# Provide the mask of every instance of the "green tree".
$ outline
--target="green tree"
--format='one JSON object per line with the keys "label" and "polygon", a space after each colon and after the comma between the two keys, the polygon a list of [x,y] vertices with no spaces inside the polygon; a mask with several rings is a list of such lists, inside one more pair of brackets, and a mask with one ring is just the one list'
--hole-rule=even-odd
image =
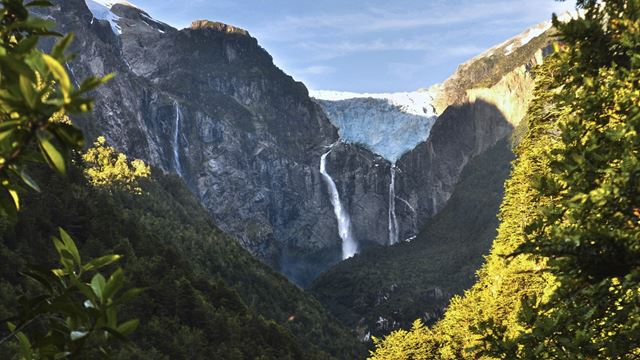
{"label": "green tree", "polygon": [[549,154],[551,173],[541,174],[536,189],[553,201],[542,209],[539,218],[526,230],[531,234],[517,251],[546,260],[546,270],[557,278],[557,285],[549,299],[538,299],[526,302],[520,318],[526,329],[511,343],[501,344],[513,349],[513,354],[520,358],[573,358],[624,359],[640,357],[640,64],[640,2],[636,0],[616,0],[604,2],[579,1],[578,5],[584,10],[584,17],[564,24],[554,20],[565,48],[559,55],[559,65],[554,81],[561,87],[552,100],[554,105],[562,110],[557,122],[559,140],[556,149]]}
{"label": "green tree", "polygon": [[[577,3],[581,16],[563,24],[554,18],[560,44],[541,68],[536,69],[537,90],[526,119],[529,130],[516,150],[517,157],[501,209],[501,225],[487,262],[479,272],[479,282],[463,296],[453,300],[444,318],[426,336],[424,330],[418,330],[426,349],[419,358],[461,359],[631,359],[640,357],[640,93],[640,0],[618,0],[606,1],[584,0]],[[393,348],[412,348],[409,343],[398,347],[396,343],[416,341],[412,334],[396,333],[378,344],[374,357]]]}

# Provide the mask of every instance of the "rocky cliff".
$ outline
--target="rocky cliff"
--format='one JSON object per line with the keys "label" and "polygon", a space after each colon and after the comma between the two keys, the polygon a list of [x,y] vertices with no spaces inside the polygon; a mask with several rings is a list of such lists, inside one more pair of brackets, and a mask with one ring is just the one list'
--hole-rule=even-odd
{"label": "rocky cliff", "polygon": [[[467,163],[511,133],[523,118],[532,94],[534,81],[531,71],[551,51],[549,43],[552,34],[550,21],[531,28],[459,66],[455,73],[442,84],[418,92],[387,94],[361,94],[325,91],[317,91],[312,94],[328,115],[331,122],[338,128],[341,141],[363,147],[379,156],[378,163],[372,168],[364,161],[344,158],[340,168],[335,170],[338,184],[342,184],[344,198],[349,210],[358,221],[352,221],[354,228],[371,229],[358,232],[358,242],[390,245],[399,241],[413,239],[428,220],[444,208]],[[360,186],[378,178],[376,189]],[[359,173],[369,173],[366,181]],[[391,188],[392,172],[394,184]]]}
{"label": "rocky cliff", "polygon": [[328,194],[319,171],[320,158],[327,146],[337,141],[337,132],[318,105],[310,99],[306,88],[276,67],[271,57],[247,31],[216,22],[197,21],[189,28],[179,30],[152,18],[142,10],[127,3],[106,4],[92,0],[56,0],[56,5],[47,15],[56,20],[63,32],[75,32],[76,38],[72,51],[78,55],[68,66],[75,80],[115,72],[117,78],[93,94],[97,101],[95,114],[76,121],[91,135],[103,134],[122,151],[182,177],[210,212],[223,230],[236,237],[241,244],[259,258],[301,283],[340,259],[340,239]]}

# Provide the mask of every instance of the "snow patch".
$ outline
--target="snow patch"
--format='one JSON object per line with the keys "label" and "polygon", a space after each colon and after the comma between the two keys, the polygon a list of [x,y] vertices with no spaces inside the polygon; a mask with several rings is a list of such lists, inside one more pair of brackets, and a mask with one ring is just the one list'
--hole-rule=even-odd
{"label": "snow patch", "polygon": [[[121,35],[122,33],[121,27],[117,23],[120,17],[115,14],[110,10],[115,2],[108,1],[102,0],[85,0],[85,3],[95,19],[99,20],[108,21],[110,24],[113,32],[117,35]],[[129,3],[123,2],[116,2],[119,3]]]}
{"label": "snow patch", "polygon": [[534,27],[529,29],[512,40],[513,42],[508,45],[505,49],[505,55],[509,55],[518,48],[524,46],[534,39],[541,35],[552,27],[552,22],[547,22]]}
{"label": "snow patch", "polygon": [[421,116],[429,117],[436,116],[435,110],[431,104],[433,101],[433,94],[427,91],[404,92],[392,93],[359,93],[319,90],[315,91],[311,90],[310,96],[319,100],[338,101],[353,99],[379,99],[386,100],[391,104],[398,107],[405,113]]}

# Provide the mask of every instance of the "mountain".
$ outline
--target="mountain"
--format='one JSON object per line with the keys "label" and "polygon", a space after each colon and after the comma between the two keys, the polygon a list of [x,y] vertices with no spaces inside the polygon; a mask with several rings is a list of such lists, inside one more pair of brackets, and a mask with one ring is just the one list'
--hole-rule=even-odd
{"label": "mountain", "polygon": [[[419,317],[431,324],[442,315],[451,297],[474,284],[475,275],[496,234],[498,208],[513,157],[511,144],[518,141],[527,125],[521,122],[533,93],[534,85],[532,70],[550,52],[549,39],[554,33],[548,24],[541,24],[461,65],[447,81],[428,90],[432,97],[431,103],[440,115],[430,129],[428,139],[397,159],[394,194],[398,204],[397,213],[405,211],[417,214],[414,224],[399,223],[402,237],[412,240],[389,248],[371,248],[327,271],[314,281],[310,289],[326,307],[358,333],[361,339],[367,339],[372,335],[383,335],[394,329],[408,327]],[[329,104],[327,113],[332,114],[335,105]],[[414,234],[401,232],[407,228],[416,230]],[[334,123],[348,122],[350,118],[344,118]],[[321,101],[322,106],[327,108],[327,102]],[[342,109],[339,114],[350,113]]]}
{"label": "mountain", "polygon": [[118,73],[116,79],[96,92],[96,109],[93,116],[76,120],[89,136],[103,135],[120,150],[168,172],[177,173],[212,215],[218,225],[254,255],[300,284],[306,283],[320,271],[341,259],[341,241],[325,183],[319,169],[321,156],[338,138],[337,132],[319,106],[309,98],[307,89],[275,66],[271,57],[246,30],[212,21],[195,21],[191,27],[179,30],[153,19],[144,11],[125,2],[106,3],[89,0],[55,1],[56,7],[46,15],[56,20],[62,32],[72,32],[77,35],[72,50],[78,56],[68,65],[76,80],[93,74]]}
{"label": "mountain", "polygon": [[[179,30],[150,17],[145,11],[124,1],[73,0],[56,2],[54,10],[45,15],[57,20],[61,31],[77,34],[72,50],[78,56],[68,64],[74,79],[114,72],[119,76],[94,94],[97,108],[93,115],[76,120],[90,137],[103,135],[122,152],[144,160],[165,171],[178,174],[214,218],[216,224],[252,254],[303,287],[333,265],[366,247],[391,245],[416,236],[430,218],[443,209],[469,159],[483,151],[510,132],[515,119],[504,121],[483,104],[441,112],[441,118],[475,118],[474,122],[436,121],[437,108],[457,86],[445,84],[441,89],[402,94],[329,95],[329,100],[312,100],[306,87],[275,67],[271,57],[246,30],[218,22],[203,20],[194,21],[191,27]],[[492,96],[520,96],[528,89],[514,89],[527,71],[515,69],[511,80],[504,79],[490,88],[469,88],[469,103]],[[537,38],[503,56],[518,62]],[[341,121],[340,112],[352,121],[355,108],[360,122]],[[518,109],[506,109],[510,117],[519,118]],[[458,78],[473,77],[465,69]],[[494,67],[503,68],[499,60]]]}

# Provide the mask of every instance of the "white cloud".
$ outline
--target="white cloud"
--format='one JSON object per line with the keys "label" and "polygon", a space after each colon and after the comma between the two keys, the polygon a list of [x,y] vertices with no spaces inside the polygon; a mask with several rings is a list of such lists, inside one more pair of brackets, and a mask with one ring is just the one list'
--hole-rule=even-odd
{"label": "white cloud", "polygon": [[313,65],[302,69],[296,70],[295,73],[301,75],[324,75],[333,73],[337,70],[334,67],[322,65]]}
{"label": "white cloud", "polygon": [[550,1],[541,6],[539,1],[524,0],[504,1],[488,1],[438,2],[426,5],[418,9],[407,7],[401,9],[395,8],[391,5],[387,8],[365,8],[356,13],[335,13],[329,12],[304,16],[285,16],[279,19],[273,19],[259,26],[255,31],[263,39],[271,41],[282,41],[286,42],[303,39],[343,36],[351,36],[387,32],[415,30],[423,28],[459,25],[468,26],[481,20],[489,21],[494,20],[510,20],[516,18],[523,22],[530,18],[533,26],[534,19],[539,19],[541,14],[550,18],[552,11],[561,12],[569,8],[567,2],[561,3]]}

